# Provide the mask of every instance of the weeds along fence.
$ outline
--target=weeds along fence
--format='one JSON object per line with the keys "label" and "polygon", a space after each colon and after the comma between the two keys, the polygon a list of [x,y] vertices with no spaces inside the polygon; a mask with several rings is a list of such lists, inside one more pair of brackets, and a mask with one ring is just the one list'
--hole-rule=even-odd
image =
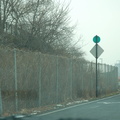
{"label": "weeds along fence", "polygon": [[[49,105],[61,103],[73,100],[81,99],[85,98],[84,99],[95,97],[96,93],[95,67],[95,63],[87,62],[77,59],[67,58],[58,56],[48,55],[42,54],[38,52],[26,52],[14,49],[14,50],[0,48],[0,89],[1,87],[0,96],[0,113],[2,114],[6,112],[10,113],[12,112],[19,111],[23,109],[27,109],[39,107]],[[99,96],[108,94],[117,91],[117,83],[118,75],[117,77],[118,72],[116,67],[104,64],[98,64],[98,88]]]}

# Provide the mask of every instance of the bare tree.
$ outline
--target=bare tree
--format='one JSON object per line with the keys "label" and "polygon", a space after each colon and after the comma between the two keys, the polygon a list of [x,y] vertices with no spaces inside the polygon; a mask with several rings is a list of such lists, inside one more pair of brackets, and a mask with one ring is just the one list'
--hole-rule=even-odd
{"label": "bare tree", "polygon": [[0,24],[1,30],[2,32],[6,32],[9,28],[10,24],[14,24],[13,23],[14,20],[12,16],[14,15],[14,10],[16,6],[17,8],[17,5],[23,0],[0,0]]}
{"label": "bare tree", "polygon": [[[76,51],[76,57],[79,52],[79,49],[78,52],[74,45],[72,45],[74,42],[73,36],[73,32],[75,27],[69,25],[70,19],[68,16],[69,9],[69,5],[67,6],[60,6],[59,4],[55,4],[52,0],[25,0],[27,1],[21,0],[1,0],[0,3],[0,22],[2,26],[3,32],[6,28],[6,33],[9,28],[9,27],[4,24],[7,23],[12,26],[11,29],[11,33],[14,37],[14,44],[16,47],[30,49],[39,51],[43,53],[56,54],[68,56],[71,56],[71,51]],[[78,55],[82,55],[81,53]]]}
{"label": "bare tree", "polygon": [[68,6],[64,7],[57,6],[56,8],[55,4],[51,1],[50,3],[50,0],[43,3],[43,1],[42,0],[38,0],[36,1],[28,2],[27,4],[30,8],[31,6],[31,12],[29,12],[26,16],[25,21],[20,25],[21,27],[20,31],[26,31],[26,35],[22,35],[23,37],[21,38],[25,37],[26,39],[25,47],[33,49],[41,50],[39,51],[44,52],[51,52],[58,51],[60,52],[64,47],[64,51],[66,51],[66,45],[67,47],[70,43],[72,39],[72,35],[73,27],[68,27],[69,17],[67,17],[68,10]]}

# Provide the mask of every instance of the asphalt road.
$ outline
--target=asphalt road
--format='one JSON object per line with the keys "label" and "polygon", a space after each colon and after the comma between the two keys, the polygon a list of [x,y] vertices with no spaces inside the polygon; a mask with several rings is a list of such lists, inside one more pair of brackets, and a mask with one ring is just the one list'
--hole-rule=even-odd
{"label": "asphalt road", "polygon": [[120,94],[118,95],[117,95],[110,97],[106,98],[93,101],[77,105],[62,109],[55,111],[51,111],[53,112],[46,113],[39,115],[27,118],[24,119],[27,120],[120,120]]}

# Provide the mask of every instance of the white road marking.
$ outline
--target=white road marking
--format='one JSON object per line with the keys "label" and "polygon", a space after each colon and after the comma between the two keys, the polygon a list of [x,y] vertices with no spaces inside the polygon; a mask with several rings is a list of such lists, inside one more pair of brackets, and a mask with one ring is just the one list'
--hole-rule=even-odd
{"label": "white road marking", "polygon": [[73,108],[84,105],[96,102],[100,102],[98,101],[109,99],[115,97],[120,96],[120,94],[112,96],[109,97],[96,100],[84,103],[83,103],[76,105],[64,108],[57,110],[46,113],[45,113],[38,115],[38,117],[47,115],[52,114],[63,111],[69,109]]}
{"label": "white road marking", "polygon": [[93,109],[100,107],[98,106],[92,106],[94,107],[90,107]]}
{"label": "white road marking", "polygon": [[120,102],[99,102],[97,103],[108,104],[120,104]]}

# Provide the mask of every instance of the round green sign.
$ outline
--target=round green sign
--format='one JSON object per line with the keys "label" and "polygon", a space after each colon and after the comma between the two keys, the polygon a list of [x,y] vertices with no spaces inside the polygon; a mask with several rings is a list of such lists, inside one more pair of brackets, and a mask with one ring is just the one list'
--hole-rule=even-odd
{"label": "round green sign", "polygon": [[96,36],[93,37],[93,42],[95,43],[99,43],[100,41],[100,37],[96,35]]}

